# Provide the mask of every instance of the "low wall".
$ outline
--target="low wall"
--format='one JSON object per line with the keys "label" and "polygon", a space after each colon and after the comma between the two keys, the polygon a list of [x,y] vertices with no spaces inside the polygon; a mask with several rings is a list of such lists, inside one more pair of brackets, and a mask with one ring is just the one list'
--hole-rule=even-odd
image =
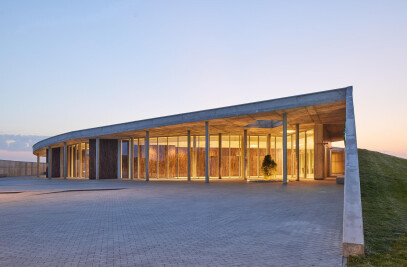
{"label": "low wall", "polygon": [[[37,163],[35,162],[12,161],[10,161],[12,160],[0,160],[0,177],[17,176],[36,176],[37,174]],[[44,174],[46,171],[46,167],[47,169],[46,163],[40,163],[40,174]]]}

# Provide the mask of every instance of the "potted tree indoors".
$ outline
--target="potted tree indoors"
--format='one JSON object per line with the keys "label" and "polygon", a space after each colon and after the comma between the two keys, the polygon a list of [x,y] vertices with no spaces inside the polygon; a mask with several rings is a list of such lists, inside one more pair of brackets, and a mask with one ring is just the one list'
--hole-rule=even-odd
{"label": "potted tree indoors", "polygon": [[272,160],[270,155],[266,155],[262,163],[261,170],[265,180],[270,180],[273,175],[274,175],[276,171],[277,163],[273,160]]}

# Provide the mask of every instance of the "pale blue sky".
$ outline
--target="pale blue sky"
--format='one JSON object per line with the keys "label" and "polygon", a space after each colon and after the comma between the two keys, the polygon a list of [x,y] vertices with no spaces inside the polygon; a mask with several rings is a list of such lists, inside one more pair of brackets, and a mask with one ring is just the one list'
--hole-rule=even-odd
{"label": "pale blue sky", "polygon": [[68,131],[159,116],[274,98],[353,85],[356,111],[359,147],[382,151],[407,157],[407,142],[405,137],[407,130],[407,52],[407,1],[157,1],[99,1],[0,1],[0,135],[12,134],[50,136]]}

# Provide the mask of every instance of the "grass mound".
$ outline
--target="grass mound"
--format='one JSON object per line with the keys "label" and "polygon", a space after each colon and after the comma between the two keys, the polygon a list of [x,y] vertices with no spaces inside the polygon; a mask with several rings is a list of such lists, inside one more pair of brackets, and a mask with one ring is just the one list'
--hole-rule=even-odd
{"label": "grass mound", "polygon": [[400,158],[367,150],[361,149],[358,151],[359,159],[360,179],[365,241],[365,249],[366,255],[363,257],[351,257],[349,260],[349,266],[407,266],[407,160]]}

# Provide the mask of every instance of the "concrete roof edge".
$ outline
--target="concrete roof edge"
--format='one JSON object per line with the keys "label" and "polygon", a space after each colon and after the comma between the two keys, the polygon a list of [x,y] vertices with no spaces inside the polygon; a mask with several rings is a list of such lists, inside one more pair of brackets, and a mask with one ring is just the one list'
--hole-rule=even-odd
{"label": "concrete roof edge", "polygon": [[[64,142],[72,139],[89,138],[111,134],[140,130],[189,122],[200,121],[244,115],[291,108],[312,105],[312,103],[318,104],[334,102],[346,100],[346,90],[352,88],[352,86],[341,88],[316,92],[260,101],[223,107],[197,111],[147,119],[110,125],[79,130],[68,132],[54,136],[48,138],[40,141],[33,145],[33,152],[56,143]],[[313,96],[323,97],[329,95],[328,99],[317,99],[313,101]],[[269,107],[265,108],[263,104],[270,104]],[[301,103],[302,99],[308,99],[308,101]]]}

